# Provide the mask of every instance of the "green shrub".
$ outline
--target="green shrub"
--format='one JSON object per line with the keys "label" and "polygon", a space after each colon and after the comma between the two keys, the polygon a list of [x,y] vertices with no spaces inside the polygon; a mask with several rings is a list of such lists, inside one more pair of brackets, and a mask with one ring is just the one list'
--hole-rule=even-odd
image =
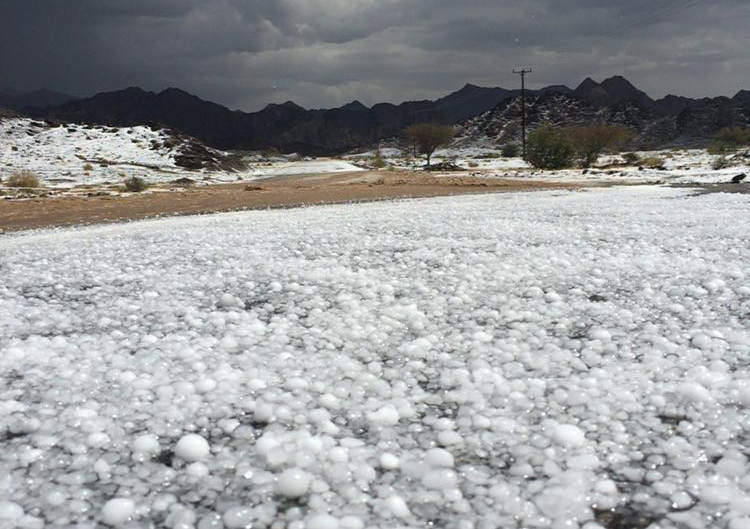
{"label": "green shrub", "polygon": [[573,154],[573,149],[567,139],[557,130],[548,124],[544,124],[531,133],[528,137],[526,155],[526,161],[536,168],[545,169],[559,169],[568,167],[572,164]]}
{"label": "green shrub", "polygon": [[516,157],[520,155],[520,148],[517,144],[513,143],[505,143],[502,148],[501,153],[503,157],[508,158]]}
{"label": "green shrub", "polygon": [[24,188],[34,188],[41,187],[40,178],[33,172],[26,170],[22,170],[14,173],[8,178],[5,184],[7,187]]}
{"label": "green shrub", "polygon": [[377,155],[371,160],[371,164],[373,168],[380,169],[385,168],[387,165],[386,161],[385,161],[381,155]]}
{"label": "green shrub", "polygon": [[124,187],[125,191],[130,192],[136,193],[141,192],[148,188],[147,182],[142,178],[135,176],[129,178],[124,181]]}
{"label": "green shrub", "polygon": [[725,154],[736,151],[741,148],[750,144],[750,128],[735,126],[733,127],[726,127],[720,130],[716,135],[713,142],[708,149],[709,153],[718,155]]}

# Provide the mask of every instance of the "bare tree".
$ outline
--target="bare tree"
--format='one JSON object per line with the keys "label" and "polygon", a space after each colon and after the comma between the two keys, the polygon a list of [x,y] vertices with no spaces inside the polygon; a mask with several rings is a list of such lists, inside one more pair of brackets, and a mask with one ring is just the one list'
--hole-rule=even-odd
{"label": "bare tree", "polygon": [[419,123],[408,126],[405,130],[406,135],[417,147],[420,153],[426,155],[427,159],[427,165],[429,166],[432,155],[438,147],[446,143],[452,139],[456,132],[452,127],[435,123]]}

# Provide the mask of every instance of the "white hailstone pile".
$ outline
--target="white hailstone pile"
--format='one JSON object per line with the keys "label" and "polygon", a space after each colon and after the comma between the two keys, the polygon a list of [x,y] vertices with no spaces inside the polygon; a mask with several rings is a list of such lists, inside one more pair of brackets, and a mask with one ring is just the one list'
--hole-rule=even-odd
{"label": "white hailstone pile", "polygon": [[742,195],[689,196],[687,192],[651,187],[452,198],[173,219],[113,226],[3,236],[0,246],[0,527],[112,527],[348,529],[407,527],[490,528],[750,527],[749,443],[750,410],[750,244],[749,197]]}

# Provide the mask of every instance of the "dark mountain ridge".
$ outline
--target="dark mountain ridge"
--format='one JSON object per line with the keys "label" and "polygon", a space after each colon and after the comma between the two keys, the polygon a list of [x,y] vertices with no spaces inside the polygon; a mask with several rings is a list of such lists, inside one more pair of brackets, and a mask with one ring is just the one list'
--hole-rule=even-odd
{"label": "dark mountain ridge", "polygon": [[572,93],[574,95],[598,105],[607,106],[615,105],[624,101],[636,101],[642,106],[648,108],[658,109],[657,103],[645,93],[638,89],[622,76],[613,76],[599,83],[589,78],[585,79]]}
{"label": "dark mountain ridge", "polygon": [[[743,96],[731,98],[721,97],[687,101],[678,98],[674,105],[680,112],[666,112],[662,107],[642,98],[620,97],[613,103],[604,102],[601,91],[594,87],[595,94],[591,97],[582,97],[580,93],[591,94],[588,82],[584,90],[571,93],[552,92],[529,96],[526,101],[527,127],[530,132],[544,123],[562,126],[602,123],[626,127],[635,133],[632,143],[633,148],[650,149],[675,146],[682,147],[705,147],[722,127],[733,126],[750,127],[750,103]],[[464,141],[488,140],[498,143],[521,141],[521,98],[512,98],[499,103],[495,108],[463,123],[460,134]]]}
{"label": "dark mountain ridge", "polygon": [[0,106],[17,111],[21,111],[30,108],[41,108],[61,105],[80,98],[74,96],[51,90],[41,89],[32,92],[19,94],[0,93]]}
{"label": "dark mountain ridge", "polygon": [[[368,146],[380,139],[398,136],[408,124],[432,121],[454,125],[498,109],[517,98],[521,92],[498,87],[490,88],[467,84],[460,89],[437,100],[410,101],[399,104],[380,103],[368,108],[357,100],[338,108],[313,110],[305,109],[290,101],[282,104],[271,104],[257,112],[242,112],[202,99],[174,87],[155,93],[133,87],[120,91],[101,93],[92,97],[41,108],[27,108],[24,112],[34,117],[57,121],[94,123],[103,125],[122,126],[156,123],[195,137],[210,146],[222,149],[253,150],[276,148],[282,151],[316,155],[330,155]],[[568,97],[560,111],[581,113],[577,116],[569,116],[570,120],[613,118],[618,115],[642,123],[667,120],[683,127],[700,122],[699,135],[707,134],[715,128],[709,123],[717,112],[716,123],[743,121],[735,118],[750,98],[750,92],[742,91],[733,98],[694,99],[672,96],[655,101],[622,76],[614,76],[599,83],[588,77],[575,90],[561,84],[526,92],[530,98],[540,97],[548,105],[554,102],[563,103],[563,99],[544,97],[561,95]],[[638,112],[626,111],[638,107]]]}

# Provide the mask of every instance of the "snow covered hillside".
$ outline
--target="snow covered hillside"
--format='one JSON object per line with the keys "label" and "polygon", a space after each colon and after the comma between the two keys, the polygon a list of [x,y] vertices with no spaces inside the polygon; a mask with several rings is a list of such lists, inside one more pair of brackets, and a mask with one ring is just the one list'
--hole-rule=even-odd
{"label": "snow covered hillside", "polygon": [[233,154],[209,148],[194,139],[167,129],[146,126],[126,127],[122,128],[75,124],[51,126],[46,123],[25,118],[0,119],[0,179],[4,179],[18,171],[27,170],[38,175],[46,187],[71,187],[76,185],[119,184],[126,178],[137,175],[151,183],[167,182],[186,176],[197,181],[220,182],[246,180],[296,174],[315,174],[327,172],[357,171],[362,169],[342,160],[312,160],[293,155],[268,158],[258,155]]}
{"label": "snow covered hillside", "polygon": [[44,122],[23,118],[0,120],[0,178],[4,178],[20,170],[29,170],[39,175],[45,185],[58,186],[111,182],[118,183],[125,178],[135,176],[146,178],[150,181],[166,181],[174,179],[192,170],[235,170],[242,166],[230,164],[228,154],[204,146],[192,138],[165,129],[143,126],[121,128],[75,124],[52,126]]}
{"label": "snow covered hillside", "polygon": [[750,528],[750,485],[747,447],[750,428],[750,252],[749,195],[738,194],[689,195],[686,191],[657,187],[627,187],[574,192],[491,195],[241,213],[7,235],[0,237],[0,523],[1,527],[94,526],[197,528],[287,527],[291,529],[441,528]]}

